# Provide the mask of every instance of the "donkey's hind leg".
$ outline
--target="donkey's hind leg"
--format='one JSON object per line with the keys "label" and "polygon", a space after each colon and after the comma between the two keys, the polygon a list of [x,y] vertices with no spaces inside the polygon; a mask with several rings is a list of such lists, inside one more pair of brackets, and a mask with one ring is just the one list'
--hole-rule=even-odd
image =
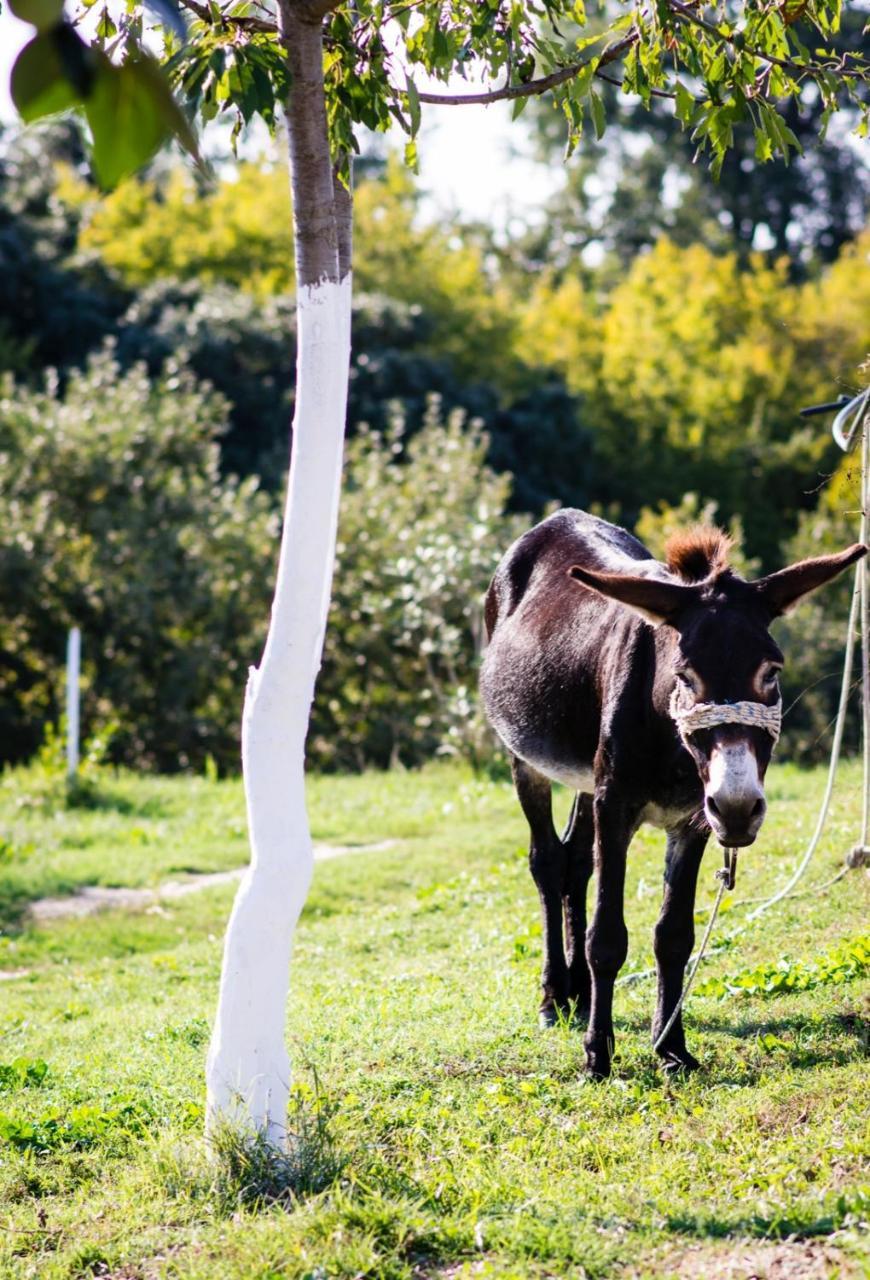
{"label": "donkey's hind leg", "polygon": [[585,940],[587,913],[587,890],[594,864],[594,825],[592,796],[578,793],[575,797],[568,823],[562,838],[565,854],[562,891],[564,912],[566,961],[568,974],[567,996],[579,1018],[588,1018],[591,1004],[591,976],[585,952]]}
{"label": "donkey's hind leg", "polygon": [[517,758],[512,757],[512,772],[517,795],[530,828],[529,866],[541,901],[544,958],[541,979],[542,992],[539,1019],[541,1027],[550,1027],[556,1023],[560,1011],[567,1012],[568,976],[562,933],[562,901],[566,859],[566,848],[557,836],[553,823],[551,795],[551,785],[548,779]]}

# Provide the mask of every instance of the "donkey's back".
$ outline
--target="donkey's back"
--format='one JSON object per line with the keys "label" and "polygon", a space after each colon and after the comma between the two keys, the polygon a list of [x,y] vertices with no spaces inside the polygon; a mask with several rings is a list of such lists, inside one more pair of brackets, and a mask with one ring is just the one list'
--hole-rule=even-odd
{"label": "donkey's back", "polygon": [[673,577],[632,534],[584,511],[564,508],[522,535],[506,553],[494,576],[485,601],[485,619],[489,643],[481,675],[481,691],[489,719],[510,752],[549,778],[586,794],[594,790],[593,765],[600,738],[602,709],[635,685],[641,702],[650,679],[654,648],[652,634],[638,618],[596,592],[583,589],[571,575],[572,566],[610,574],[630,574],[673,581]]}

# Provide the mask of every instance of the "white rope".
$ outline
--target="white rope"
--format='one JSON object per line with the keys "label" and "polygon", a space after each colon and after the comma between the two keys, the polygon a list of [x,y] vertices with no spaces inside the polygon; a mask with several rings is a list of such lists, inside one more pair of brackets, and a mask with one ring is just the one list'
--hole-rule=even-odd
{"label": "white rope", "polygon": [[697,972],[705,953],[708,942],[717,917],[724,894],[728,888],[733,888],[733,879],[736,862],[736,850],[724,850],[733,861],[726,863],[726,867],[716,872],[719,883],[717,894],[694,964],[686,979],[679,999],[667,1022],[653,1044],[653,1051],[658,1051],[679,1016],[694,981]]}
{"label": "white rope", "polygon": [[[859,848],[866,848],[870,810],[870,666],[868,625],[870,625],[866,557],[857,564],[850,609],[842,683],[826,786],[815,830],[799,864],[785,885],[746,916],[747,924],[790,895],[805,872],[820,842],[828,816],[842,743],[849,697],[855,647],[855,634],[860,608],[862,629],[862,705],[864,765],[862,834]],[[870,522],[870,425],[865,414],[862,445],[861,518],[861,540],[866,546]],[[865,393],[858,405],[858,414],[864,414],[868,401]],[[848,440],[853,438],[854,426]]]}
{"label": "white rope", "polygon": [[782,712],[781,698],[773,705],[752,701],[743,701],[719,703],[699,703],[685,709],[681,708],[679,688],[675,688],[672,693],[669,710],[681,738],[685,743],[688,737],[700,730],[724,724],[737,724],[765,729],[773,738],[775,745],[780,735]]}

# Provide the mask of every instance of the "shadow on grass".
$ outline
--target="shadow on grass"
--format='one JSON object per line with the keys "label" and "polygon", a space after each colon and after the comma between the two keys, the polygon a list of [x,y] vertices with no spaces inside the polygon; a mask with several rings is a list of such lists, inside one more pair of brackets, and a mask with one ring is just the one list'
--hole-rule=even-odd
{"label": "shadow on grass", "polygon": [[155,796],[137,801],[124,794],[107,769],[89,774],[81,775],[69,782],[64,775],[53,772],[26,781],[17,795],[17,802],[22,809],[39,810],[46,813],[56,813],[71,810],[114,812],[124,816],[151,817],[164,817],[168,812],[165,804]]}
{"label": "shadow on grass", "polygon": [[160,806],[154,808],[153,801],[149,801],[144,805],[135,803],[127,797],[119,794],[104,782],[89,778],[77,778],[65,785],[65,793],[61,799],[59,807],[92,811],[109,811],[125,815],[152,816],[160,816]]}
{"label": "shadow on grass", "polygon": [[834,1211],[823,1215],[803,1216],[794,1213],[775,1217],[756,1214],[736,1215],[732,1217],[683,1214],[668,1216],[665,1221],[669,1230],[692,1238],[723,1239],[736,1236],[778,1241],[787,1240],[793,1241],[818,1237],[827,1237],[842,1227],[845,1219],[862,1206],[858,1200],[854,1205],[848,1198],[840,1196]]}
{"label": "shadow on grass", "polygon": [[29,905],[35,896],[29,893],[19,885],[11,885],[0,883],[0,934],[11,934],[20,932],[25,923]]}

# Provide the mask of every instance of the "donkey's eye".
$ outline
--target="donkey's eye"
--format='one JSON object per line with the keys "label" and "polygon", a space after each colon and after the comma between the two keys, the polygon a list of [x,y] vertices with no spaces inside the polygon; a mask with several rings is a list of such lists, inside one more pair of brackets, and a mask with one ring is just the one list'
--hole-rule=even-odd
{"label": "donkey's eye", "polygon": [[687,688],[693,692],[697,693],[699,687],[697,675],[691,667],[685,667],[676,672],[677,679]]}
{"label": "donkey's eye", "polygon": [[762,677],[764,684],[768,686],[774,685],[778,678],[782,668],[780,664],[768,664],[763,672]]}

